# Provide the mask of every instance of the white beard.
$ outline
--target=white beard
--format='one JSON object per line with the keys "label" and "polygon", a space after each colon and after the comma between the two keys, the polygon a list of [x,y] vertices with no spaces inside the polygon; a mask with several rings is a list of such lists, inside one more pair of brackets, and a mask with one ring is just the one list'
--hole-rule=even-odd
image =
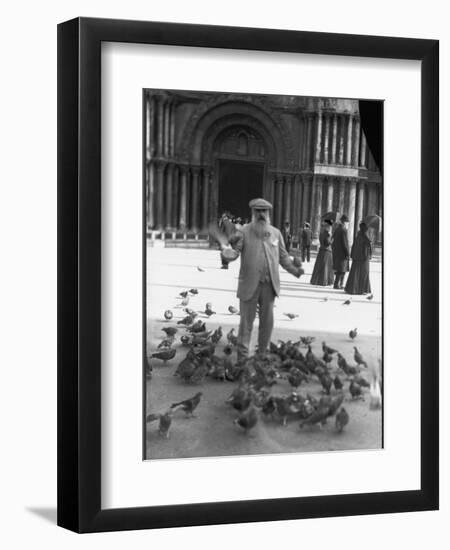
{"label": "white beard", "polygon": [[268,230],[270,226],[270,222],[266,219],[256,219],[254,215],[252,218],[252,222],[250,224],[249,223],[251,232],[259,239],[263,239],[268,231]]}

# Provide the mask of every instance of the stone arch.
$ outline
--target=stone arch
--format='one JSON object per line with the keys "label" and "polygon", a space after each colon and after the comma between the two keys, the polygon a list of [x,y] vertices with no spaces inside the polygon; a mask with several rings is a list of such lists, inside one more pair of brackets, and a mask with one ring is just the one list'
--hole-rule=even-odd
{"label": "stone arch", "polygon": [[256,105],[252,102],[243,100],[227,100],[223,100],[214,106],[202,107],[201,113],[197,113],[193,116],[190,124],[186,127],[183,138],[183,153],[188,162],[194,165],[208,164],[211,159],[214,139],[229,126],[236,125],[248,126],[258,132],[264,139],[269,151],[268,165],[273,169],[282,170],[290,165],[289,152],[292,147],[288,147],[286,131],[262,105]]}

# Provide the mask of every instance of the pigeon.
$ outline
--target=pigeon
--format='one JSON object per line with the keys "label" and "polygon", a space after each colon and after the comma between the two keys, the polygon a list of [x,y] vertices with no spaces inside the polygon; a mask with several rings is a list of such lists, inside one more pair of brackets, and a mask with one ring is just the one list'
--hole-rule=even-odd
{"label": "pigeon", "polygon": [[324,353],[328,353],[329,355],[333,355],[333,353],[337,353],[337,349],[334,349],[327,346],[326,342],[322,342],[322,350]]}
{"label": "pigeon", "polygon": [[173,358],[175,357],[176,353],[176,349],[171,348],[158,352],[156,352],[151,355],[152,358],[154,358],[162,360],[165,365],[168,360],[174,359]]}
{"label": "pigeon", "polygon": [[164,437],[169,438],[169,432],[172,421],[171,412],[170,410],[163,414],[153,413],[148,414],[146,418],[147,423],[155,421],[159,419],[159,428],[158,426],[159,435]]}
{"label": "pigeon", "polygon": [[177,322],[178,326],[179,324],[187,326],[192,325],[193,321],[193,318],[189,315]]}
{"label": "pigeon", "polygon": [[348,300],[344,301],[342,305],[350,305],[351,303],[351,299],[346,299]]}
{"label": "pigeon", "polygon": [[158,349],[164,348],[166,349],[171,347],[175,339],[173,336],[172,337],[168,337],[163,339],[158,346]]}
{"label": "pigeon", "polygon": [[233,315],[235,314],[239,314],[239,310],[233,306],[231,304],[228,308],[228,311]]}
{"label": "pigeon", "polygon": [[233,350],[232,346],[228,344],[224,347],[223,351],[225,355],[230,356],[232,354]]}
{"label": "pigeon", "polygon": [[345,358],[339,353],[338,354],[338,365],[344,373],[348,376],[353,375],[358,373],[358,368],[356,367],[349,366]]}
{"label": "pigeon", "polygon": [[183,298],[180,304],[182,307],[183,305],[183,307],[188,305],[190,300],[189,296],[188,296],[184,298]]}
{"label": "pigeon", "polygon": [[200,272],[205,272],[205,271],[202,267],[198,266],[197,265],[197,270]]}
{"label": "pigeon", "polygon": [[331,355],[326,352],[325,352],[323,356],[323,360],[327,365],[332,362],[333,358],[332,355]]}
{"label": "pigeon", "polygon": [[235,328],[232,328],[227,334],[227,341],[231,344],[235,346],[237,345],[237,337],[234,333]]}
{"label": "pigeon", "polygon": [[319,376],[319,381],[320,381],[324,391],[328,396],[330,393],[330,391],[333,384],[333,380],[332,379],[328,374],[324,374],[324,375]]}
{"label": "pigeon", "polygon": [[186,307],[183,311],[184,311],[194,319],[198,316],[198,313],[190,308]]}
{"label": "pigeon", "polygon": [[367,368],[367,364],[364,360],[361,354],[358,350],[357,347],[354,347],[354,358],[355,362],[359,365],[362,365]]}
{"label": "pigeon", "polygon": [[204,332],[206,331],[206,327],[205,322],[204,322],[199,319],[193,325],[186,329],[190,332],[193,333],[199,333]]}
{"label": "pigeon", "polygon": [[285,315],[287,317],[291,320],[292,320],[296,318],[300,316],[298,314],[290,313],[283,313],[283,315]]}
{"label": "pigeon", "polygon": [[349,386],[349,390],[352,397],[352,399],[361,398],[362,396],[362,390],[361,386],[352,379]]}
{"label": "pigeon", "polygon": [[185,381],[189,381],[197,366],[197,362],[194,354],[191,350],[186,356],[179,364],[174,372],[174,376],[178,376]]}
{"label": "pigeon", "polygon": [[242,411],[239,415],[233,422],[238,425],[244,429],[244,433],[247,434],[249,430],[253,428],[257,424],[258,418],[256,410],[253,406],[249,406],[246,410]]}
{"label": "pigeon", "polygon": [[371,294],[367,296],[366,299],[368,300],[372,300],[373,298],[373,294]]}
{"label": "pigeon", "polygon": [[329,301],[328,300],[328,297],[324,297],[322,301],[325,302]]}
{"label": "pigeon", "polygon": [[189,293],[193,295],[197,295],[199,292],[197,288],[193,288],[189,290]]}
{"label": "pigeon", "polygon": [[219,326],[214,332],[211,337],[211,341],[215,344],[217,344],[220,340],[221,339],[223,334],[221,325]]}
{"label": "pigeon", "polygon": [[206,316],[207,315],[209,317],[215,314],[216,312],[212,310],[211,305],[210,307],[208,303],[204,312]]}
{"label": "pigeon", "polygon": [[166,310],[164,313],[164,318],[168,321],[169,321],[173,318],[173,314],[171,310]]}
{"label": "pigeon", "polygon": [[343,406],[336,415],[336,421],[335,419],[336,428],[339,433],[342,432],[343,428],[348,424],[349,420],[349,416],[345,408]]}
{"label": "pigeon", "polygon": [[336,375],[333,381],[334,385],[336,390],[339,391],[343,389],[343,384],[341,380],[337,374]]}
{"label": "pigeon", "polygon": [[251,402],[251,394],[247,388],[243,385],[238,386],[240,387],[235,388],[228,399],[227,398],[226,403],[231,405],[235,409],[238,411],[242,411],[248,408]]}
{"label": "pigeon", "polygon": [[308,347],[315,339],[315,337],[307,336],[305,337],[300,337],[300,342],[303,347]]}
{"label": "pigeon", "polygon": [[179,296],[183,297],[181,298],[186,298],[188,295],[188,291],[183,291],[179,293]]}
{"label": "pigeon", "polygon": [[289,370],[289,372],[287,378],[289,382],[290,385],[294,388],[296,388],[301,385],[302,382],[308,380],[304,373],[294,366]]}
{"label": "pigeon", "polygon": [[208,361],[206,357],[204,357],[202,361],[193,373],[190,379],[190,382],[194,384],[198,384],[203,382],[206,375],[208,374],[209,370],[209,366]]}
{"label": "pigeon", "polygon": [[176,411],[172,409],[179,409],[183,410],[186,414],[186,416],[194,417],[193,412],[197,407],[200,401],[202,396],[202,392],[198,392],[192,397],[182,401],[172,404],[170,408],[174,412]]}
{"label": "pigeon", "polygon": [[370,388],[370,383],[362,376],[358,374],[354,376],[354,381],[362,387]]}
{"label": "pigeon", "polygon": [[161,330],[165,332],[168,337],[174,336],[178,331],[179,330],[175,327],[165,327],[161,329]]}
{"label": "pigeon", "polygon": [[349,331],[349,336],[353,341],[356,338],[357,334],[357,328],[354,329]]}
{"label": "pigeon", "polygon": [[326,423],[329,411],[329,406],[321,406],[316,410],[309,416],[300,423],[300,428],[303,428],[304,425],[312,425],[320,423],[321,427]]}
{"label": "pigeon", "polygon": [[329,409],[328,417],[329,416],[334,416],[344,400],[344,394],[343,392],[336,396],[336,397],[332,398],[328,405]]}
{"label": "pigeon", "polygon": [[185,346],[190,346],[191,344],[191,340],[190,336],[186,335],[182,335],[180,339],[182,344]]}

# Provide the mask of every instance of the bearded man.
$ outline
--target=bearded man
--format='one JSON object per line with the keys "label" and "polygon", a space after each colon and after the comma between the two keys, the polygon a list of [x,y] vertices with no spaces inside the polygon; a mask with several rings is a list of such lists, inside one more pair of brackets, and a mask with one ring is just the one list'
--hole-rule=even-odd
{"label": "bearded man", "polygon": [[279,264],[287,271],[298,278],[304,273],[299,257],[293,262],[287,253],[283,238],[279,230],[270,224],[270,211],[273,205],[261,198],[251,200],[249,204],[252,212],[252,221],[243,227],[232,245],[222,245],[222,253],[228,261],[234,261],[241,255],[241,262],[237,295],[240,300],[240,321],[238,337],[238,361],[243,362],[248,356],[252,329],[258,305],[259,311],[258,353],[265,353],[270,341],[274,323],[273,316],[274,298],[280,294]]}

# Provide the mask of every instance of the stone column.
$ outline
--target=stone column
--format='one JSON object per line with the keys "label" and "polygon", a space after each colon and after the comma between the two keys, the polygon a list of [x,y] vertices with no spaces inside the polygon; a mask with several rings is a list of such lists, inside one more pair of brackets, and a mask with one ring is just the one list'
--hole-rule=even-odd
{"label": "stone column", "polygon": [[150,103],[150,154],[152,158],[156,155],[157,137],[157,106],[156,99],[152,94],[149,99]]}
{"label": "stone column", "polygon": [[197,232],[199,227],[198,213],[199,197],[199,167],[192,167],[192,182],[190,202],[191,212],[191,216],[190,225],[193,232]]}
{"label": "stone column", "polygon": [[321,146],[322,134],[322,114],[320,111],[317,115],[316,137],[315,148],[315,163],[320,163]]}
{"label": "stone column", "polygon": [[339,119],[340,123],[339,142],[338,163],[342,165],[344,162],[344,146],[345,140],[344,142],[345,126],[345,119],[344,115],[340,115]]}
{"label": "stone column", "polygon": [[352,115],[349,115],[348,118],[347,132],[347,136],[346,143],[347,141],[346,150],[346,165],[351,165],[352,145],[352,127],[353,119]]}
{"label": "stone column", "polygon": [[203,230],[207,230],[209,221],[209,205],[210,183],[210,172],[209,168],[204,168],[203,173],[202,198],[202,226]]}
{"label": "stone column", "polygon": [[158,230],[163,230],[165,221],[164,220],[164,180],[165,162],[158,162],[156,165],[156,225]]}
{"label": "stone column", "polygon": [[299,165],[300,168],[305,168],[307,165],[307,151],[308,129],[308,117],[305,113],[302,118],[303,124],[302,141],[300,154]]}
{"label": "stone column", "polygon": [[335,114],[333,115],[332,134],[331,156],[331,164],[336,164],[336,159],[337,137],[337,115]]}
{"label": "stone column", "polygon": [[339,183],[339,192],[338,211],[340,215],[344,214],[345,202],[345,180],[342,178],[340,178]]}
{"label": "stone column", "polygon": [[218,195],[218,183],[216,182],[214,170],[211,169],[209,175],[210,188],[209,199],[209,223],[217,223]]}
{"label": "stone column", "polygon": [[[267,177],[267,199],[273,206],[274,204],[275,197],[276,179],[276,175],[272,173],[269,173]],[[274,220],[271,221],[274,222]]]}
{"label": "stone column", "polygon": [[360,133],[360,118],[355,116],[354,121],[354,129],[353,144],[352,161],[352,165],[355,166],[359,166],[359,160],[358,155],[359,151]]}
{"label": "stone column", "polygon": [[376,184],[372,182],[368,183],[368,209],[367,214],[369,215],[373,214],[377,214],[377,207]]}
{"label": "stone column", "polygon": [[292,193],[291,210],[291,228],[293,234],[297,234],[299,227],[299,222],[301,203],[301,182],[300,175],[296,174],[294,178]]}
{"label": "stone column", "polygon": [[291,202],[292,204],[291,197],[292,176],[288,175],[285,177],[284,194],[284,206],[282,218],[282,225],[287,219],[292,224],[292,219],[290,218]]}
{"label": "stone column", "polygon": [[314,241],[317,241],[319,236],[321,220],[322,190],[322,181],[320,177],[315,177],[313,184],[313,199],[312,203],[313,207],[312,232]]}
{"label": "stone column", "polygon": [[306,148],[307,146],[306,159],[307,163],[306,165],[308,169],[311,167],[312,163],[312,150],[313,142],[312,144],[313,126],[313,115],[309,113],[308,118],[307,141]]}
{"label": "stone column", "polygon": [[360,224],[359,223],[363,220],[364,204],[365,185],[364,181],[359,181],[358,185],[357,202],[355,218],[355,232]]}
{"label": "stone column", "polygon": [[174,155],[174,151],[175,133],[175,102],[172,100],[170,104],[170,114],[169,137],[169,154],[173,159]]}
{"label": "stone column", "polygon": [[178,223],[179,215],[178,217],[179,205],[179,186],[180,188],[179,181],[179,165],[173,165],[173,202],[171,220],[171,224],[174,229],[178,229]]}
{"label": "stone column", "polygon": [[163,97],[158,97],[158,132],[157,155],[162,157],[164,153],[164,118],[165,104],[164,106],[165,101]]}
{"label": "stone column", "polygon": [[303,178],[303,184],[302,207],[302,211],[301,222],[302,224],[307,221],[311,223],[310,199],[311,197],[311,177],[307,176]]}
{"label": "stone column", "polygon": [[274,223],[277,228],[281,229],[282,225],[282,216],[283,200],[282,202],[283,196],[283,176],[277,175],[275,187],[275,202],[276,200],[275,209],[275,216]]}
{"label": "stone column", "polygon": [[170,121],[170,100],[167,100],[165,104],[164,115],[164,154],[167,158],[169,155],[169,143]]}
{"label": "stone column", "polygon": [[151,132],[152,128],[151,121],[151,104],[150,102],[151,98],[146,93],[145,100],[145,113],[146,117],[145,119],[146,123],[145,130],[145,143],[146,161],[150,160],[151,156]]}
{"label": "stone column", "polygon": [[328,178],[327,185],[327,212],[333,211],[333,201],[334,187],[334,183],[332,178]]}
{"label": "stone column", "polygon": [[325,121],[324,143],[324,154],[323,163],[328,165],[329,161],[329,152],[330,130],[330,122],[331,114],[329,113],[324,113]]}
{"label": "stone column", "polygon": [[179,228],[183,231],[186,229],[187,223],[187,167],[183,165],[180,168],[181,173],[180,176],[181,180],[180,191],[180,207],[179,224]]}
{"label": "stone column", "polygon": [[348,239],[350,248],[353,241],[354,230],[355,220],[355,213],[356,191],[356,181],[352,178],[350,181],[349,192],[348,209],[347,214],[349,218]]}
{"label": "stone column", "polygon": [[366,138],[364,132],[361,132],[361,144],[359,162],[359,166],[364,167],[366,167],[366,143],[367,145]]}
{"label": "stone column", "polygon": [[147,225],[149,228],[153,228],[155,224],[154,210],[155,188],[154,190],[155,167],[153,162],[149,162],[147,166]]}
{"label": "stone column", "polygon": [[173,196],[173,164],[168,164],[166,172],[166,179],[164,191],[165,197],[165,224],[167,229],[172,229],[171,222],[172,218]]}

